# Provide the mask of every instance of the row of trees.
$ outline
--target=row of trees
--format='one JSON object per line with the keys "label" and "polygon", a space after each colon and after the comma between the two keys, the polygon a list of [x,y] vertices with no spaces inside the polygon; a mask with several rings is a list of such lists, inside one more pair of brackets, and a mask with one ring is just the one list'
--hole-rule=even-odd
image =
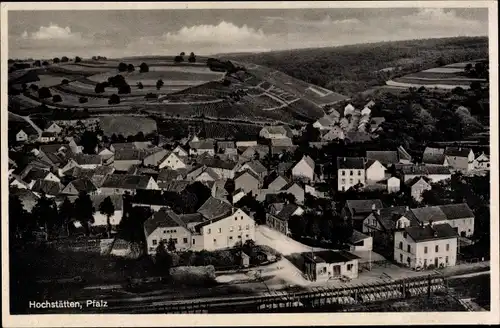
{"label": "row of trees", "polygon": [[[14,191],[9,194],[9,216],[11,224],[11,233],[13,238],[20,239],[29,239],[33,236],[32,233],[42,229],[47,239],[52,235],[58,235],[64,231],[68,237],[71,233],[71,223],[74,221],[79,221],[84,229],[86,235],[89,235],[91,231],[91,226],[94,221],[94,215],[96,211],[89,195],[85,192],[81,192],[73,203],[67,198],[57,207],[55,200],[44,195],[40,197],[30,213],[26,211],[22,202]],[[107,232],[109,237],[111,230],[110,217],[114,214],[115,210],[114,205],[108,196],[100,205],[98,211],[107,217]]]}

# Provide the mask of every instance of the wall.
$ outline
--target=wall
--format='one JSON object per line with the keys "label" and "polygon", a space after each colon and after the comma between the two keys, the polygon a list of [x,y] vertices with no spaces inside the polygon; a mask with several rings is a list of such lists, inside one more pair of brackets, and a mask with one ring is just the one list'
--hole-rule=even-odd
{"label": "wall", "polygon": [[375,162],[367,169],[366,170],[366,180],[368,181],[375,182],[383,180],[385,177],[385,167],[381,164],[379,162]]}
{"label": "wall", "polygon": [[[336,277],[345,276],[355,280],[358,276],[358,260],[347,261],[349,262],[339,263],[316,263],[316,281],[327,281],[330,277],[334,277],[334,266],[340,266],[340,275]],[[351,266],[351,270],[348,270],[348,265]]]}
{"label": "wall", "polygon": [[450,220],[446,221],[454,228],[457,228],[457,232],[461,237],[464,233],[465,237],[471,237],[474,233],[474,217],[469,217],[469,218]]}
{"label": "wall", "polygon": [[148,254],[156,254],[156,249],[162,239],[166,244],[171,237],[176,243],[176,249],[181,251],[191,249],[191,233],[186,229],[182,227],[178,226],[176,227],[159,227],[152,233],[147,237],[147,248]]}
{"label": "wall", "polygon": [[[107,224],[107,217],[99,212],[99,209],[96,209],[96,211],[94,215],[94,221],[93,226],[106,226]],[[123,214],[122,210],[115,210],[114,214],[110,217],[110,222],[112,226],[118,226],[121,221]]]}
{"label": "wall", "polygon": [[293,167],[292,172],[292,176],[297,177],[303,177],[308,179],[312,181],[314,178],[314,170],[315,169],[311,168],[303,159]]}
{"label": "wall", "polygon": [[[338,190],[340,191],[344,190],[341,188],[344,187],[346,191],[347,190],[360,182],[364,185],[365,185],[366,181],[365,174],[365,170],[363,169],[355,169],[351,170],[347,169],[340,169],[342,170],[338,170]],[[350,175],[352,171],[353,175]],[[345,175],[341,174],[345,173]]]}

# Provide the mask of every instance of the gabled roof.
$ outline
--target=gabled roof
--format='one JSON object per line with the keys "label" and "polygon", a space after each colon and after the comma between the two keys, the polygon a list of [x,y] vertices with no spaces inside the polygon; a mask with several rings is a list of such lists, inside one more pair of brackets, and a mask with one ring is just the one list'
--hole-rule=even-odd
{"label": "gabled roof", "polygon": [[303,161],[312,169],[314,169],[315,165],[315,163],[313,159],[309,156],[308,155],[304,155],[301,160],[302,161]]}
{"label": "gabled roof", "polygon": [[345,139],[347,139],[354,143],[359,143],[371,141],[372,140],[371,135],[365,132],[355,131],[348,131],[345,135]]}
{"label": "gabled roof", "polygon": [[235,143],[234,141],[218,141],[217,143],[217,147],[221,149],[234,149],[236,148]]}
{"label": "gabled roof", "polygon": [[164,168],[159,171],[158,180],[159,181],[166,181],[177,180],[180,176],[181,178],[187,175],[188,171],[187,169],[183,169],[173,170],[169,168]]}
{"label": "gabled roof", "polygon": [[469,154],[472,150],[470,148],[456,147],[446,147],[444,154],[447,156],[460,157],[468,157]]}
{"label": "gabled roof", "polygon": [[277,169],[279,173],[283,172],[287,173],[294,165],[294,163],[292,162],[280,162]]}
{"label": "gabled roof", "polygon": [[271,147],[290,147],[294,146],[291,138],[281,138],[279,139],[271,139]]}
{"label": "gabled roof", "polygon": [[166,209],[162,207],[158,212],[154,213],[151,217],[144,222],[144,228],[147,236],[151,235],[157,228],[183,227],[188,228],[185,222],[181,220],[177,214],[171,210]]}
{"label": "gabled roof", "polygon": [[411,210],[417,220],[422,223],[427,223],[431,221],[435,222],[442,221],[446,221],[447,219],[446,215],[444,213],[439,206],[430,206],[426,207],[414,208]]}
{"label": "gabled roof", "polygon": [[309,252],[303,254],[306,260],[310,262],[319,263],[342,263],[351,261],[359,258],[359,257],[351,253],[344,251],[338,251],[326,250],[324,251],[317,251],[312,254]]}
{"label": "gabled roof", "polygon": [[267,172],[267,170],[266,168],[260,161],[256,160],[252,160],[243,164],[242,166],[246,165],[254,172],[258,174],[263,174]]}
{"label": "gabled roof", "polygon": [[444,154],[445,149],[441,148],[426,147],[424,150],[424,155],[427,154]]}
{"label": "gabled roof", "polygon": [[430,179],[424,176],[423,177],[417,176],[419,177],[415,177],[406,181],[405,184],[410,187],[410,188],[421,180],[422,180],[426,183],[430,185],[431,181]]}
{"label": "gabled roof", "polygon": [[54,132],[52,132],[44,131],[43,133],[42,131],[41,137],[55,137],[58,135]]}
{"label": "gabled roof", "polygon": [[413,213],[407,206],[393,206],[395,207],[384,208],[380,209],[380,214],[377,212],[374,213],[374,215],[377,219],[384,229],[390,231],[396,229],[396,221],[403,216],[410,220],[410,225],[414,225],[419,224]]}
{"label": "gabled roof", "polygon": [[100,165],[102,162],[102,157],[98,155],[86,154],[84,154],[80,153],[82,154],[75,154],[70,157],[79,165],[92,165],[92,164],[96,165]]}
{"label": "gabled roof", "polygon": [[412,159],[411,155],[401,146],[398,146],[397,150],[398,154],[400,160],[406,160],[411,161]]}
{"label": "gabled roof", "polygon": [[347,208],[348,208],[352,215],[363,214],[368,214],[372,212],[373,210],[382,209],[383,205],[380,199],[368,199],[366,200],[347,200],[346,203]]}
{"label": "gabled roof", "polygon": [[334,124],[334,122],[332,118],[328,116],[324,115],[326,116],[324,116],[317,120],[317,124],[318,123],[322,126],[329,126]]}
{"label": "gabled roof", "polygon": [[197,141],[193,141],[189,142],[189,144],[190,148],[195,149],[214,149],[215,141],[216,140],[210,139],[204,139]]}
{"label": "gabled roof", "polygon": [[241,177],[241,176],[248,175],[254,178],[255,180],[259,181],[259,177],[252,171],[248,169],[241,171],[235,174],[234,179],[235,181]]}
{"label": "gabled roof", "polygon": [[38,178],[31,189],[34,192],[43,193],[45,194],[54,196],[59,194],[62,190],[64,186],[61,183],[53,181],[48,180],[39,179]]}
{"label": "gabled roof", "polygon": [[30,167],[30,168],[26,173],[26,174],[21,175],[22,180],[23,180],[28,183],[29,183],[34,180],[43,179],[51,172],[46,170],[36,168]]}
{"label": "gabled roof", "polygon": [[398,153],[397,151],[367,151],[366,154],[366,158],[370,160],[378,160],[381,164],[385,165],[390,164],[395,164],[399,162],[399,158]]}
{"label": "gabled roof", "polygon": [[181,180],[171,180],[173,181],[159,182],[158,181],[158,185],[160,189],[171,192],[180,193],[186,189],[190,184],[190,182],[189,181]]}
{"label": "gabled roof", "polygon": [[417,242],[420,242],[432,240],[446,239],[455,238],[457,237],[457,233],[450,225],[446,223],[447,224],[437,224],[432,226],[428,225],[423,227],[417,226],[411,226],[404,229],[412,239]]}
{"label": "gabled roof", "polygon": [[202,157],[198,157],[198,163],[207,167],[224,169],[227,170],[232,170],[236,167],[237,163],[232,161],[217,159],[219,158],[208,157],[200,156]]}
{"label": "gabled roof", "polygon": [[290,128],[289,130],[289,127],[287,131],[286,126],[266,126],[262,128],[268,131],[268,133],[273,134],[277,134],[288,135]]}
{"label": "gabled roof", "polygon": [[250,146],[245,149],[241,155],[243,157],[249,158],[253,158],[253,157],[255,153],[259,153],[259,156],[263,157],[269,153],[269,146],[265,145],[261,145],[259,144],[255,146]]}
{"label": "gabled roof", "polygon": [[365,159],[362,157],[337,157],[337,169],[365,169]]}
{"label": "gabled roof", "polygon": [[111,146],[115,151],[119,150],[132,149],[140,150],[143,149],[147,149],[153,144],[149,141],[146,141],[142,142],[131,142],[119,143],[115,143],[111,144]]}
{"label": "gabled roof", "polygon": [[149,176],[139,175],[114,174],[113,174],[109,174],[105,179],[102,184],[102,188],[130,189],[145,189],[147,186],[151,178]]}
{"label": "gabled roof", "polygon": [[209,197],[205,203],[199,208],[197,212],[203,215],[207,220],[211,220],[223,217],[230,215],[233,210],[233,206],[226,202],[219,199],[213,197]]}
{"label": "gabled roof", "polygon": [[48,153],[57,153],[62,147],[64,153],[71,153],[72,151],[68,143],[64,143],[66,144],[56,144],[40,145],[39,150],[47,154]]}
{"label": "gabled roof", "polygon": [[461,204],[453,204],[443,205],[439,206],[441,210],[449,220],[461,219],[466,218],[471,218],[475,216],[474,214],[468,205],[469,204],[463,203],[459,203]]}
{"label": "gabled roof", "polygon": [[402,173],[406,175],[450,175],[451,173],[450,168],[442,166],[434,166],[418,165],[408,164],[410,165],[405,165],[397,166]]}
{"label": "gabled roof", "polygon": [[97,190],[97,188],[91,180],[87,178],[82,178],[71,181],[70,184],[79,192],[85,191],[85,192],[89,193],[93,192]]}
{"label": "gabled roof", "polygon": [[286,204],[275,216],[281,220],[286,221],[287,221],[291,218],[293,213],[300,207],[294,204]]}
{"label": "gabled roof", "polygon": [[141,161],[146,155],[146,153],[142,150],[134,149],[130,149],[126,148],[128,149],[121,149],[115,150],[114,161],[118,161],[122,160],[124,161],[129,160],[129,161],[133,160],[137,160]]}
{"label": "gabled roof", "polygon": [[422,159],[422,163],[427,164],[443,165],[446,159],[446,155],[442,154],[426,153],[424,153]]}
{"label": "gabled roof", "polygon": [[349,237],[349,242],[352,244],[354,244],[358,242],[366,239],[371,238],[371,237],[360,232],[356,230],[353,230],[353,232],[350,238]]}

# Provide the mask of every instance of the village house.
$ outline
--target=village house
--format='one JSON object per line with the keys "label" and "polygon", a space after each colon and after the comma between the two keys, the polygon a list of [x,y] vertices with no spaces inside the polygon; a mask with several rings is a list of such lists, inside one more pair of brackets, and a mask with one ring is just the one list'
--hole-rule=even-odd
{"label": "village house", "polygon": [[296,150],[298,146],[293,144],[292,140],[287,138],[282,138],[284,139],[271,139],[270,151],[270,155],[272,156],[276,155],[280,156],[287,152],[292,153]]}
{"label": "village house", "polygon": [[326,115],[324,116],[313,123],[313,127],[320,130],[329,130],[335,123],[335,122],[330,116]]}
{"label": "village house", "polygon": [[54,197],[60,194],[64,187],[60,182],[42,179],[37,179],[39,180],[36,180],[31,188],[32,193],[33,192],[39,197],[43,194],[44,194],[48,197]]}
{"label": "village house", "polygon": [[202,165],[194,168],[189,172],[188,172],[186,176],[186,180],[191,181],[217,181],[222,179],[222,176],[221,176],[212,168]]}
{"label": "village house", "polygon": [[315,163],[313,159],[307,155],[304,155],[300,161],[292,168],[292,177],[295,179],[300,179],[300,180],[304,179],[308,181],[314,181],[314,177]]}
{"label": "village house", "polygon": [[347,132],[344,139],[346,142],[351,144],[356,143],[363,143],[372,141],[370,134],[364,131],[347,131]]}
{"label": "village house", "polygon": [[432,188],[430,181],[430,179],[423,177],[416,177],[414,178],[409,180],[405,182],[405,183],[408,189],[409,188],[411,195],[416,201],[420,202],[423,200],[422,196],[425,191],[427,190],[431,190]]}
{"label": "village house", "polygon": [[370,116],[371,112],[371,109],[367,107],[364,107],[362,111],[361,110],[361,115],[364,116]]}
{"label": "village house", "polygon": [[345,191],[359,184],[364,185],[366,184],[365,169],[365,162],[364,158],[360,157],[337,157],[338,187],[338,191]]}
{"label": "village house", "polygon": [[345,138],[344,130],[338,125],[334,125],[320,138],[325,141],[342,140]]}
{"label": "village house", "polygon": [[218,153],[222,153],[228,155],[237,155],[237,149],[234,141],[218,141],[217,143]]}
{"label": "village house", "polygon": [[324,282],[333,279],[344,277],[351,279],[356,279],[358,276],[359,257],[348,252],[344,251],[335,251],[327,250],[325,251],[319,251],[312,253],[303,253],[304,263],[304,272],[308,279],[314,281],[322,281]]}
{"label": "village house", "polygon": [[401,163],[406,160],[407,162],[411,162],[411,157],[402,147],[398,147],[398,150],[394,151],[367,151],[366,156],[367,160],[376,160],[378,161],[387,168],[392,165],[396,164]]}
{"label": "village house", "polygon": [[116,171],[127,172],[132,166],[141,164],[143,160],[145,154],[143,150],[131,149],[119,149],[115,151],[114,158],[113,166]]}
{"label": "village house", "polygon": [[158,183],[179,180],[183,180],[184,178],[188,173],[187,169],[183,169],[173,170],[169,168],[164,168],[160,170],[158,174],[157,181]]}
{"label": "village house", "polygon": [[351,115],[355,112],[355,107],[349,103],[349,104],[344,107],[344,111],[343,116],[346,117],[346,116]]}
{"label": "village house", "polygon": [[54,121],[49,127],[44,130],[46,132],[55,133],[53,134],[59,135],[63,130],[63,128],[56,123]]}
{"label": "village house", "polygon": [[74,161],[75,165],[83,169],[95,169],[100,166],[102,165],[102,157],[98,155],[86,154],[80,153],[82,154],[78,154],[72,155],[70,160]]}
{"label": "village house", "polygon": [[288,222],[292,216],[299,216],[303,215],[304,211],[300,206],[293,204],[284,204],[282,208],[278,212],[273,214],[268,212],[266,215],[266,225],[273,229],[278,231],[285,235],[289,235],[290,233],[288,226]]}
{"label": "village house", "polygon": [[361,252],[372,251],[373,247],[373,238],[370,236],[364,234],[356,230],[352,230],[354,231],[349,239],[348,244],[350,248],[350,252]]}
{"label": "village house", "polygon": [[68,195],[73,195],[77,196],[80,192],[84,192],[90,195],[97,195],[99,192],[98,188],[97,188],[91,180],[87,178],[79,178],[81,179],[76,179],[68,183],[65,188],[61,191],[61,194]]}
{"label": "village house", "polygon": [[176,146],[172,152],[181,157],[187,157],[189,155],[188,152],[179,145],[177,146]]}
{"label": "village house", "polygon": [[38,132],[30,125],[26,125],[19,129],[15,135],[15,140],[18,142],[24,142],[32,140],[34,140],[39,137],[38,136]]}
{"label": "village house", "polygon": [[122,219],[123,215],[123,195],[90,195],[93,205],[96,210],[94,214],[94,221],[91,226],[102,227],[107,227],[107,219],[106,215],[100,213],[100,204],[109,196],[114,208],[114,213],[110,217],[110,222],[113,233],[114,231],[115,233]]}
{"label": "village house", "polygon": [[412,212],[419,223],[423,225],[436,224],[442,224],[447,223],[454,229],[458,236],[465,237],[471,237],[474,232],[474,214],[465,202],[461,204],[453,204],[437,206],[430,206],[411,209]]}
{"label": "village house", "polygon": [[444,153],[445,150],[440,148],[426,147],[423,154],[422,158],[422,162],[425,166],[426,165],[449,166],[448,161]]}
{"label": "village house", "polygon": [[278,193],[283,193],[292,194],[295,198],[296,203],[298,204],[302,204],[304,203],[305,195],[305,190],[298,184],[297,183],[292,181],[281,189]]}
{"label": "village house", "polygon": [[165,155],[158,163],[158,168],[161,169],[167,168],[173,170],[187,169],[187,164],[186,157],[184,157],[176,153],[172,152],[171,152]]}
{"label": "village house", "polygon": [[400,191],[401,187],[401,183],[400,179],[394,176],[393,176],[388,179],[387,180],[387,189],[388,193],[396,193]]}
{"label": "village house", "polygon": [[291,138],[293,137],[293,133],[289,127],[285,125],[281,126],[268,126],[264,127],[260,130],[259,135],[261,138],[270,139],[276,139]]}
{"label": "village house", "polygon": [[120,150],[144,150],[148,149],[153,146],[151,141],[137,141],[135,142],[115,143],[111,144],[110,146],[110,150],[114,153],[115,153]]}
{"label": "village house", "polygon": [[32,191],[28,189],[21,189],[14,187],[13,188],[9,188],[9,194],[15,195],[20,198],[19,199],[24,209],[25,210],[29,213],[31,213],[33,208],[37,203],[39,198],[39,196],[37,195]]}
{"label": "village house", "polygon": [[156,148],[149,150],[148,150],[147,154],[144,155],[143,159],[142,164],[147,167],[157,167],[161,164],[165,157],[169,155],[169,151],[165,149],[160,147],[156,147]]}
{"label": "village house", "polygon": [[43,143],[47,143],[56,141],[57,136],[56,134],[52,132],[49,132],[43,131],[39,139],[39,141]]}
{"label": "village house", "polygon": [[267,189],[274,191],[278,191],[285,187],[285,186],[289,184],[289,182],[287,179],[280,175],[279,175],[268,185]]}
{"label": "village house", "polygon": [[475,157],[474,153],[471,148],[453,147],[446,147],[446,148],[444,153],[450,166],[455,170],[465,173],[472,171],[474,168],[474,161]]}
{"label": "village house", "polygon": [[141,175],[113,174],[109,174],[104,180],[100,188],[103,195],[125,194],[127,192],[134,194],[136,190],[145,189],[152,189],[157,190],[159,189],[158,185],[152,177]]}
{"label": "village house", "polygon": [[270,151],[270,149],[268,145],[264,145],[258,144],[260,145],[250,146],[245,149],[240,156],[240,162],[245,162],[249,160],[256,159],[261,159],[268,155]]}
{"label": "village house", "polygon": [[238,165],[237,163],[229,160],[224,160],[216,158],[206,157],[198,157],[197,160],[198,164],[210,168],[219,176],[224,179],[233,179],[236,172],[236,169]]}
{"label": "village house", "polygon": [[246,171],[241,171],[236,174],[234,179],[235,189],[238,190],[242,190],[246,194],[251,192],[252,195],[256,195],[261,186],[261,183],[259,177],[249,170],[244,170]]}
{"label": "village house", "polygon": [[408,206],[395,206],[393,207],[383,208],[375,210],[363,220],[363,227],[362,229],[363,233],[383,232],[391,234],[396,230],[405,228],[411,225],[418,225],[419,223],[412,211]]}
{"label": "village house", "polygon": [[[232,204],[234,205],[238,203],[243,197],[247,195],[244,190],[240,189],[236,189],[232,194]],[[226,199],[227,195],[223,198],[213,196],[216,198],[222,199]]]}
{"label": "village house", "polygon": [[370,132],[373,133],[378,132],[382,130],[382,123],[386,122],[384,117],[372,117],[370,121]]}
{"label": "village house", "polygon": [[435,268],[455,266],[457,258],[457,235],[455,231],[448,223],[443,224],[434,224],[422,226],[416,226],[406,227],[404,230],[395,232],[394,241],[394,260],[399,263],[413,269],[425,269],[431,266]]}
{"label": "village house", "polygon": [[487,156],[484,152],[474,160],[474,169],[479,170],[489,170],[490,168],[490,160],[488,154]]}
{"label": "village house", "polygon": [[385,179],[385,175],[387,168],[383,165],[377,160],[373,160],[371,159],[367,161],[365,165],[366,169],[366,184],[371,184]]}
{"label": "village house", "polygon": [[247,141],[236,141],[236,146],[238,150],[245,148],[245,149],[249,147],[253,147],[258,145],[258,142],[255,140],[249,140]]}
{"label": "village house", "polygon": [[396,168],[402,175],[402,181],[406,183],[409,180],[413,179],[417,177],[425,177],[429,179],[433,183],[446,180],[451,178],[451,172],[449,168],[444,166],[413,165],[413,164],[408,165],[397,165]]}
{"label": "village house", "polygon": [[375,211],[383,208],[382,200],[376,199],[370,199],[366,200],[347,200],[344,207],[341,211],[341,217],[346,221],[352,222],[353,228],[357,230],[365,232],[363,229],[363,224],[365,219],[371,214]]}
{"label": "village house", "polygon": [[370,100],[365,106],[365,108],[367,108],[371,109],[375,104],[376,103],[372,100]]}
{"label": "village house", "polygon": [[190,141],[189,144],[190,148],[189,150],[189,154],[193,156],[205,154],[212,156],[216,155],[215,154],[215,140],[211,139],[206,139],[200,140],[194,139],[198,141]]}
{"label": "village house", "polygon": [[256,160],[250,160],[250,161],[243,163],[237,170],[237,172],[241,172],[247,170],[248,170],[255,174],[260,180],[264,178],[267,174],[268,173],[266,168],[265,167],[260,161]]}

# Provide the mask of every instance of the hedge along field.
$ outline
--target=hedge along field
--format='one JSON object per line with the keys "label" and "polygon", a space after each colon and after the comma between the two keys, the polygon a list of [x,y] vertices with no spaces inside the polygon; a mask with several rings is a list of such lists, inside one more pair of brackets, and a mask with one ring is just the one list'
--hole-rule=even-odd
{"label": "hedge along field", "polygon": [[[48,98],[42,101],[49,104],[61,107],[88,107],[90,108],[95,107],[112,106],[116,105],[108,105],[109,97],[102,97],[82,96],[76,95],[72,93],[68,93],[63,91],[59,88],[50,88],[52,95],[60,95],[63,101],[56,103],[52,103],[52,98]],[[122,97],[120,94],[120,105],[129,105],[136,104],[145,100],[141,97],[138,99]],[[85,103],[80,103],[79,100],[82,97],[86,97],[88,101]]]}

